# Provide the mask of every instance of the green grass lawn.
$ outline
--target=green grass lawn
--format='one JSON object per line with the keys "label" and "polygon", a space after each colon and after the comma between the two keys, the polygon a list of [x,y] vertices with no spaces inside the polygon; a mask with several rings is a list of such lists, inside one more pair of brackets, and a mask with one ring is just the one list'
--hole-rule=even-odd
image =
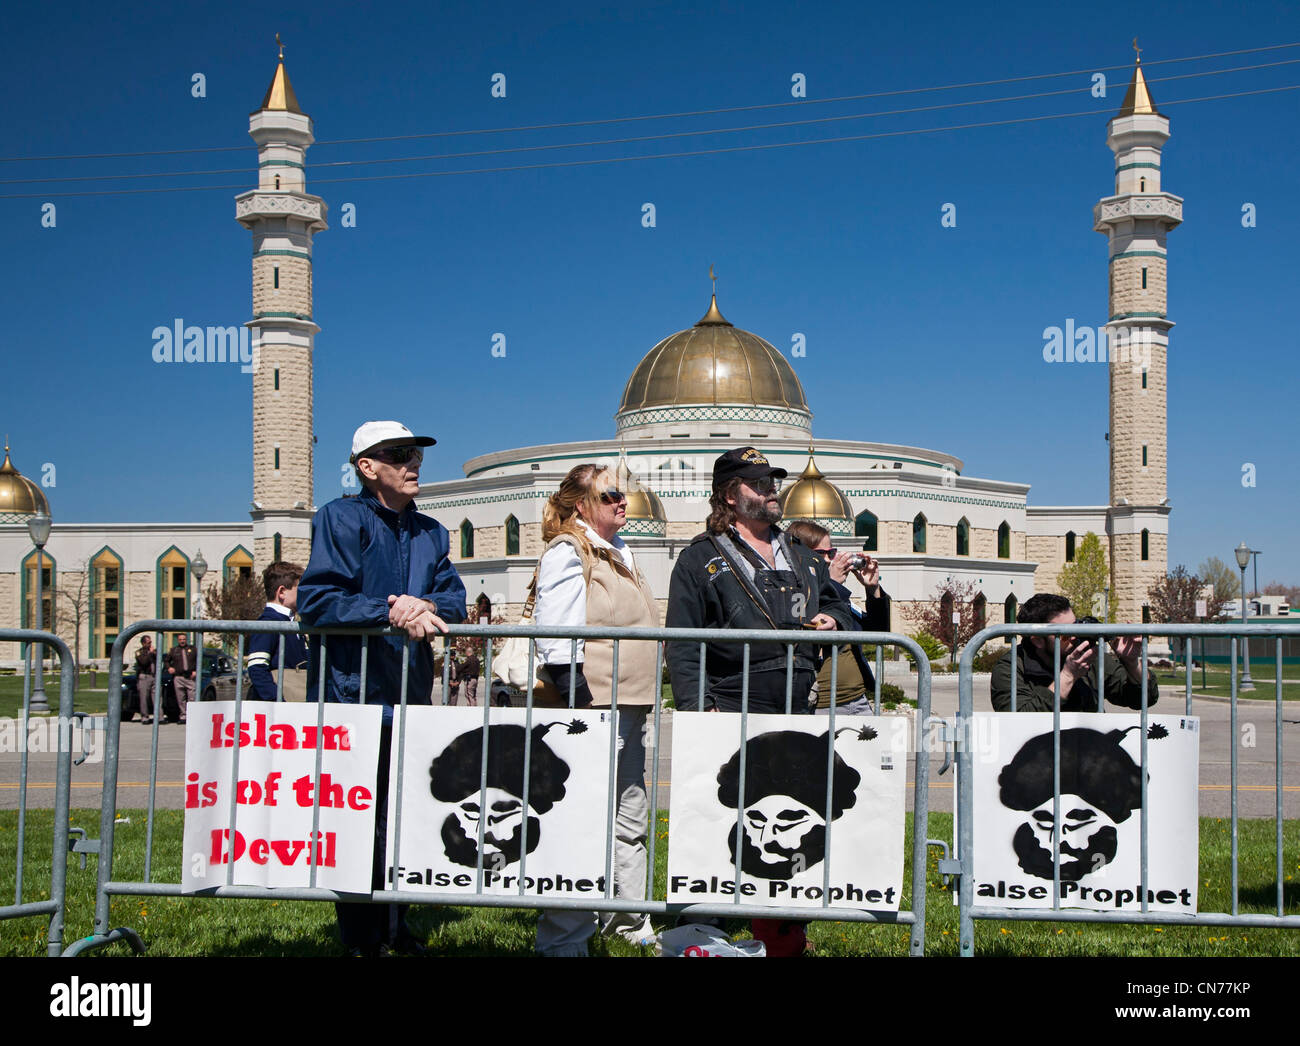
{"label": "green grass lawn", "polygon": [[[74,695],[74,710],[94,714],[103,714],[107,709],[107,672],[81,673]],[[21,711],[24,677],[20,671],[17,675],[0,675],[0,716],[15,717]],[[43,684],[50,708],[57,713],[61,673],[57,671],[45,671]]]}
{"label": "green grass lawn", "polygon": [[[112,903],[111,925],[132,927],[142,934],[151,955],[327,956],[339,954],[332,904],[165,897],[116,897]],[[1300,955],[1300,932],[1283,930],[982,922],[976,924],[977,954],[1012,956]],[[449,956],[521,956],[533,953],[537,915],[531,910],[421,907],[412,908],[411,923],[427,937],[434,954]],[[1240,911],[1274,911],[1274,821],[1240,821]],[[902,956],[908,953],[909,927],[815,922],[808,929],[819,956]],[[1227,820],[1202,818],[1200,911],[1229,911],[1230,825]],[[927,879],[928,954],[953,956],[957,951],[957,916],[951,890],[942,885],[932,850]],[[38,899],[48,882],[51,812],[31,811],[28,815],[25,900]],[[66,943],[92,930],[95,859],[91,857],[84,872],[70,859]],[[155,823],[154,880],[178,881],[183,812],[159,811]],[[145,826],[143,811],[123,811],[130,822],[117,825],[116,879],[138,879],[142,876]],[[0,922],[0,956],[43,956],[47,921],[39,917]],[[1287,914],[1300,913],[1299,821],[1285,822],[1285,899]],[[16,812],[0,812],[0,884],[13,883]],[[657,819],[657,897],[663,897],[667,847],[667,816],[662,810]],[[621,942],[596,939],[592,943],[593,954],[620,956],[650,953]],[[951,815],[934,814],[929,825],[931,838],[950,838]],[[71,822],[97,832],[98,810],[75,811]],[[903,906],[910,907],[911,882],[905,875]],[[735,922],[730,931],[748,937],[747,923]],[[126,945],[115,945],[104,953],[125,954]]]}
{"label": "green grass lawn", "polygon": [[[1192,689],[1194,695],[1229,697],[1231,693],[1231,675],[1229,666],[1207,665],[1204,675],[1198,665],[1192,672]],[[1251,667],[1252,680],[1257,688],[1253,691],[1238,694],[1243,699],[1275,701],[1276,664],[1273,659],[1265,661],[1253,661]],[[1156,670],[1156,677],[1161,689],[1171,693],[1183,693],[1186,680],[1185,669],[1181,664],[1172,670]],[[1300,700],[1300,667],[1293,665],[1283,665],[1283,701]],[[1239,681],[1243,670],[1239,662],[1238,675]]]}

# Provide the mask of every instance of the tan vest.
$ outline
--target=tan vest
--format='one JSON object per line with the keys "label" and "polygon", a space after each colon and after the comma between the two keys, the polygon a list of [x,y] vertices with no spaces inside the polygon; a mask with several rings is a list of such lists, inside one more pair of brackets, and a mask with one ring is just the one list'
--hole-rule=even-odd
{"label": "tan vest", "polygon": [[[587,588],[587,625],[595,627],[658,627],[660,623],[657,605],[650,589],[639,569],[633,575],[615,549],[590,547],[589,558],[574,535],[560,534],[547,545],[547,550],[562,542],[573,545],[590,570]],[[653,707],[660,694],[660,683],[655,674],[658,643],[652,640],[618,640],[618,705]],[[611,702],[614,639],[584,641],[584,673],[596,706],[609,706]]]}

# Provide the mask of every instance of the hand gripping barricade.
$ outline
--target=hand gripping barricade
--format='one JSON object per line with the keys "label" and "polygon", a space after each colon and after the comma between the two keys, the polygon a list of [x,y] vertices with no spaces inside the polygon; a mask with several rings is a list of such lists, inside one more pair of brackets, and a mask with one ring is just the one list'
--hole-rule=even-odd
{"label": "hand gripping barricade", "polygon": [[[0,920],[48,915],[47,954],[53,957],[62,954],[64,929],[67,859],[71,844],[69,818],[75,676],[72,656],[65,642],[49,632],[24,629],[2,629],[0,641],[25,643],[23,696],[15,734],[20,754],[16,846],[13,858],[14,876],[13,905],[0,905]],[[54,758],[54,812],[51,842],[51,867],[47,900],[24,900],[25,848],[29,774],[29,725],[32,721],[32,647],[37,658],[43,660],[45,647],[50,647],[58,657],[60,668],[59,699],[56,721],[58,743],[41,746]]]}
{"label": "hand gripping barricade", "polygon": [[[407,724],[427,722],[416,701],[408,705],[408,682],[417,643],[401,642],[401,698],[394,703],[391,724],[394,772],[385,887],[363,893],[341,893],[318,885],[320,848],[307,844],[310,872],[305,885],[282,887],[239,885],[234,882],[234,859],[223,868],[226,883],[202,891],[207,897],[449,905],[789,920],[837,920],[910,926],[910,955],[924,954],[926,855],[928,845],[945,845],[928,839],[928,756],[921,734],[930,714],[930,666],[924,653],[911,638],[891,633],[836,633],[835,643],[876,643],[878,661],[874,709],[880,712],[880,649],[886,643],[903,648],[917,661],[918,709],[907,735],[907,746],[916,753],[913,766],[904,753],[892,767],[899,776],[914,773],[913,810],[915,812],[910,850],[911,909],[896,895],[896,906],[871,906],[871,894],[857,908],[831,902],[845,896],[830,889],[831,809],[840,761],[833,747],[838,727],[832,698],[828,716],[819,717],[828,727],[824,794],[807,805],[826,809],[824,846],[826,859],[821,889],[806,892],[803,905],[750,903],[739,889],[726,902],[713,899],[704,904],[663,901],[664,891],[655,892],[659,773],[652,772],[648,785],[647,882],[643,882],[643,898],[617,896],[614,888],[619,644],[624,641],[655,641],[657,649],[656,679],[663,671],[663,641],[699,644],[701,662],[709,641],[718,641],[718,631],[705,629],[455,625],[433,650],[443,653],[441,701],[447,703],[450,642],[461,636],[486,640],[517,636],[529,639],[529,678],[536,657],[536,639],[571,639],[571,658],[576,658],[577,640],[613,639],[613,687],[607,711],[608,743],[599,745],[608,763],[603,771],[592,771],[608,785],[596,793],[604,806],[603,874],[584,896],[554,896],[541,873],[528,874],[528,861],[538,842],[538,818],[531,816],[546,799],[535,799],[530,807],[529,789],[540,780],[538,763],[552,759],[543,731],[556,725],[557,709],[535,708],[530,699],[522,709],[495,709],[487,700],[480,709],[471,710],[481,727],[460,737],[460,752],[471,746],[476,749],[464,762],[473,767],[469,794],[461,805],[472,806],[470,830],[456,837],[450,816],[444,823],[442,840],[456,839],[471,856],[463,861],[464,873],[453,877],[462,888],[460,892],[442,888],[446,883],[432,876],[412,890],[403,863],[404,832],[414,840],[417,827],[403,826],[404,771],[413,751],[421,760],[421,793],[429,793],[431,772],[425,762],[428,739]],[[106,737],[94,932],[68,949],[70,955],[124,940],[139,953],[145,948],[139,934],[129,927],[110,928],[109,901],[114,895],[181,896],[182,884],[156,881],[152,863],[159,735],[156,719],[153,729],[144,868],[142,882],[114,879],[114,818],[120,742],[120,702],[110,702]],[[476,813],[490,808],[489,791],[499,798],[502,790],[502,767],[489,758],[489,727],[510,711],[520,722],[522,748],[522,814],[509,847],[515,875],[499,875],[502,847],[493,852],[488,822],[494,819]],[[243,698],[244,635],[253,632],[289,633],[296,630],[292,622],[143,621],[127,626],[117,637],[110,660],[109,693],[117,693],[123,672],[123,655],[129,643],[142,633],[196,631],[201,650],[204,633],[238,634],[233,722],[223,726],[236,738],[265,706],[253,701],[252,711]],[[731,630],[726,635],[728,643],[744,644],[745,684],[740,715],[728,717],[740,725],[739,793],[745,795],[746,745],[749,723],[747,682],[751,644],[777,644],[786,648],[786,712],[792,707],[793,647],[811,641],[807,631]],[[307,697],[316,702],[315,775],[309,841],[321,838],[321,761],[325,735],[325,681],[329,642],[336,636],[403,636],[391,628],[302,630],[321,637],[316,691]],[[247,816],[236,804],[240,745],[233,746],[228,839],[237,839],[236,819]],[[655,701],[648,751],[650,767],[658,768],[663,702]],[[735,804],[735,881],[740,882],[744,802]],[[370,642],[360,644],[360,695],[365,695]],[[586,733],[589,727],[577,724],[580,712],[566,712],[571,733]],[[492,679],[492,642],[484,642],[484,673]],[[439,715],[444,721],[471,713],[469,709],[447,709]],[[678,702],[703,701],[700,695],[681,695]],[[832,695],[837,687],[836,670],[832,668]],[[569,708],[574,709],[575,695],[570,687]],[[202,680],[196,682],[196,693],[203,694]],[[841,723],[838,733],[851,732]]]}
{"label": "hand gripping barricade", "polygon": [[[984,629],[971,639],[961,656],[959,670],[959,709],[955,732],[947,736],[955,743],[958,770],[956,836],[953,859],[940,861],[940,872],[958,877],[960,955],[974,955],[974,921],[979,919],[1221,926],[1300,929],[1300,915],[1285,914],[1283,859],[1283,644],[1300,645],[1300,623],[1144,625],[1074,624],[999,625]],[[993,714],[1010,717],[1017,709],[1017,673],[1014,667],[1022,637],[1043,637],[1052,641],[1054,707],[1051,713],[1050,787],[1043,772],[1048,762],[1046,744],[1041,744],[1040,789],[1044,821],[1058,840],[1066,830],[1063,807],[1061,706],[1062,637],[1092,638],[1097,644],[1097,679],[1105,679],[1105,661],[1118,656],[1107,649],[1107,638],[1140,637],[1141,702],[1131,717],[1137,760],[1130,776],[1141,785],[1137,824],[1140,843],[1140,880],[1127,889],[1129,910],[1086,910],[1062,907],[1063,895],[1070,904],[1080,888],[1061,874],[1064,842],[1051,846],[1051,875],[1041,866],[1043,907],[1010,907],[976,901],[976,789],[973,687],[973,661],[985,642],[1011,635],[1010,711]],[[1148,682],[1149,638],[1158,636],[1182,639],[1185,656],[1184,698],[1181,715],[1192,717],[1193,641],[1219,637],[1228,643],[1230,656],[1231,912],[1184,912],[1160,909],[1151,902],[1168,900],[1151,883],[1149,737],[1166,737],[1162,727],[1150,728]],[[1272,640],[1276,674],[1274,687],[1276,896],[1273,914],[1239,912],[1238,848],[1240,735],[1238,658],[1248,658],[1251,638],[1259,648]],[[1103,712],[1105,687],[1097,686],[1097,712]],[[1052,811],[1050,824],[1045,820],[1048,795]]]}

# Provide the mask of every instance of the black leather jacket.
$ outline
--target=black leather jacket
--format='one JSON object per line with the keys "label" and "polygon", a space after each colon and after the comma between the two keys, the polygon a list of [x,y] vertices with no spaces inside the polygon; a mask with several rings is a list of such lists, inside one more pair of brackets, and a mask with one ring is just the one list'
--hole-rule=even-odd
{"label": "black leather jacket", "polygon": [[[726,556],[707,532],[698,536],[680,554],[672,574],[666,618],[666,627],[733,629],[799,628],[821,612],[831,616],[842,631],[855,627],[851,609],[835,587],[821,558],[790,537],[787,546],[794,569],[788,578],[771,578],[765,595],[737,577]],[[688,710],[699,709],[700,651],[697,642],[668,642],[665,647],[676,707]],[[743,671],[743,644],[720,640],[706,646],[704,710],[714,707],[712,692],[718,687],[734,689]],[[753,644],[750,657],[751,680],[757,672],[786,672],[786,647],[772,644]],[[818,632],[818,641],[795,646],[795,668],[815,671],[820,649],[830,636]]]}

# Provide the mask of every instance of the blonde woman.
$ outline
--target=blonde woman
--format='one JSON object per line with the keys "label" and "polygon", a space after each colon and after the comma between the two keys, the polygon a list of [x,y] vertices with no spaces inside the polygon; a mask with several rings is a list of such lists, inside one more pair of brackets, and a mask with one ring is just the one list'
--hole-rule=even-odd
{"label": "blonde woman", "polygon": [[[540,626],[658,627],[658,608],[628,546],[617,536],[626,519],[626,495],[614,487],[615,475],[602,465],[584,464],[573,467],[543,510],[543,540],[548,542],[539,563],[534,620]],[[654,641],[619,641],[617,702],[619,741],[614,868],[614,895],[639,899],[645,896],[647,823],[649,815],[644,776],[646,728],[659,694]],[[566,704],[571,684],[579,707],[610,707],[613,688],[613,639],[578,641],[574,657],[571,640],[537,640],[537,655]],[[593,912],[550,910],[540,914],[537,951],[550,956],[583,956],[598,922]],[[617,912],[605,917],[602,929],[638,944],[651,942],[655,936],[647,915]]]}

